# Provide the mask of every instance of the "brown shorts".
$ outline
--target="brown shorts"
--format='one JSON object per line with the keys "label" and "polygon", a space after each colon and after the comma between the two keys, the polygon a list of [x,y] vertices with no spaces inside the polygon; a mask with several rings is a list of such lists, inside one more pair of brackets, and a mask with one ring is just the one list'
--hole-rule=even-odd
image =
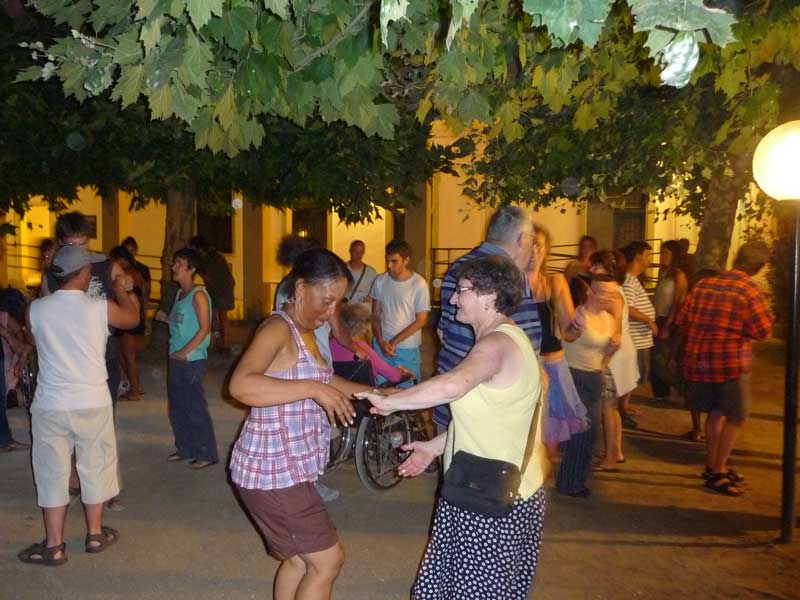
{"label": "brown shorts", "polygon": [[236,486],[241,499],[267,543],[269,552],[279,560],[284,560],[300,554],[306,554],[322,551],[332,547],[338,542],[338,535],[325,506],[315,487],[313,482],[306,482],[286,488],[267,490],[250,490]]}

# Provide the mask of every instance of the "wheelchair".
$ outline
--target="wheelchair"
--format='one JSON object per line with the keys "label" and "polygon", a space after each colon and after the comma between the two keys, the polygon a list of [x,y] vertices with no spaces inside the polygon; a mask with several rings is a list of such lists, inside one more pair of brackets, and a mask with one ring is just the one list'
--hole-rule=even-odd
{"label": "wheelchair", "polygon": [[29,411],[34,399],[38,373],[38,360],[35,348],[29,352],[26,362],[23,366],[19,381],[16,388],[22,405]]}
{"label": "wheelchair", "polygon": [[[372,415],[369,411],[370,406],[368,401],[354,400],[356,415],[353,425],[347,427],[335,426],[331,431],[330,458],[325,472],[331,472],[350,458],[354,459],[357,475],[363,486],[376,494],[398,485],[402,479],[396,469],[409,455],[400,447],[411,442],[430,439],[422,412],[401,411],[387,416]],[[375,387],[375,379],[369,361],[334,362],[334,373],[350,380]]]}

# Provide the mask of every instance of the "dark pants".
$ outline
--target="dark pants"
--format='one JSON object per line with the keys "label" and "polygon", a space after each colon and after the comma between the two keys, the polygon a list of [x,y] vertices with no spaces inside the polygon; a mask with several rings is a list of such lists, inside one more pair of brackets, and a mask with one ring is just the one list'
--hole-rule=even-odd
{"label": "dark pants", "polygon": [[203,389],[202,384],[206,368],[206,360],[188,361],[170,360],[168,372],[168,412],[175,439],[176,452],[180,457],[217,462],[218,457],[214,430]]}
{"label": "dark pants", "polygon": [[116,336],[110,336],[107,341],[105,359],[108,377],[107,382],[113,405],[115,410],[119,387],[121,381],[120,362],[120,339]]}
{"label": "dark pants", "polygon": [[595,423],[601,399],[603,381],[601,372],[593,372],[570,368],[577,392],[593,421],[591,429],[573,436],[567,441],[561,444],[562,458],[557,475],[556,482],[558,491],[565,494],[580,492],[586,488],[586,481],[589,475],[591,468],[592,448],[593,440],[598,423]]}
{"label": "dark pants", "polygon": [[[670,351],[671,339],[662,339],[657,336],[654,341],[655,345],[651,357],[654,363],[650,372],[650,380],[654,397],[659,398],[666,398],[670,396],[670,392],[671,384],[663,376],[667,367],[666,361]],[[658,317],[656,322],[660,332],[666,321],[667,317]]]}
{"label": "dark pants", "polygon": [[7,416],[7,391],[6,387],[4,365],[3,360],[0,360],[0,448],[7,446],[13,441]]}

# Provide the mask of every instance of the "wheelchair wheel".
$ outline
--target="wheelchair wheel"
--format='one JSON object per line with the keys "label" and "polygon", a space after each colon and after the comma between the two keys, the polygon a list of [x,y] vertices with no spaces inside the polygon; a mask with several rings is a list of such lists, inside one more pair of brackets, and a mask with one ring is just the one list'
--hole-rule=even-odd
{"label": "wheelchair wheel", "polygon": [[353,440],[355,436],[355,431],[353,427],[341,427],[341,424],[331,429],[330,450],[329,460],[326,466],[326,472],[330,472],[336,469],[341,463],[346,461],[350,457],[352,452]]}
{"label": "wheelchair wheel", "polygon": [[358,477],[366,488],[374,492],[384,491],[398,484],[402,479],[397,472],[397,468],[405,459],[408,454],[399,447],[413,440],[413,427],[407,415],[400,413],[383,417],[374,415],[363,418],[359,426],[355,444],[355,460]]}
{"label": "wheelchair wheel", "polygon": [[34,397],[38,373],[38,365],[36,353],[33,350],[29,355],[25,364],[23,367],[22,372],[18,386],[18,390],[23,404],[27,409],[30,409]]}

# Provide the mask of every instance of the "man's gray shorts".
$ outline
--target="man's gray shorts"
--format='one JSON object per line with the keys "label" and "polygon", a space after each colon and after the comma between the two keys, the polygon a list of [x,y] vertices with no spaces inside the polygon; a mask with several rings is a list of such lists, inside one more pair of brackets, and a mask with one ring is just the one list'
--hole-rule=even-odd
{"label": "man's gray shorts", "polygon": [[722,382],[687,382],[687,399],[686,404],[689,409],[704,412],[718,412],[735,422],[744,422],[749,415],[750,407],[750,374],[746,373],[737,378]]}

